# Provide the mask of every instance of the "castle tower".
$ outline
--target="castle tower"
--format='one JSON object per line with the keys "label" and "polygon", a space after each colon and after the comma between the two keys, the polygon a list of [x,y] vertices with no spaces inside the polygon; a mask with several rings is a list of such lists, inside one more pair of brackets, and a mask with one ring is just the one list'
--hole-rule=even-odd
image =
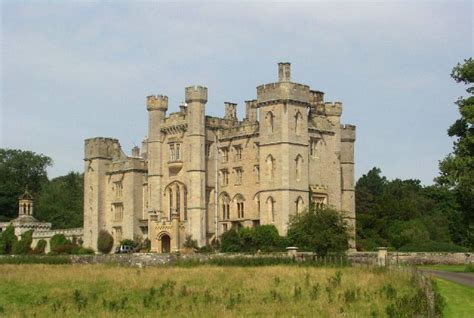
{"label": "castle tower", "polygon": [[[150,227],[154,225],[149,221],[156,221],[159,216],[163,216],[162,203],[163,194],[162,193],[163,189],[162,180],[163,179],[162,164],[163,157],[162,152],[161,127],[163,122],[166,117],[166,112],[168,108],[168,97],[161,95],[152,95],[147,97],[146,103],[148,114],[148,134],[147,147],[148,169],[147,185],[148,193],[148,218],[149,222],[148,226],[152,235],[154,232]],[[151,242],[152,244],[151,249],[155,251],[159,248],[156,246],[157,242],[155,237],[150,237]]]}
{"label": "castle tower", "polygon": [[187,163],[188,185],[189,192],[188,195],[188,204],[187,208],[191,234],[193,239],[197,240],[199,246],[204,246],[206,242],[206,202],[205,198],[206,192],[206,182],[205,149],[205,105],[207,101],[207,88],[200,86],[192,86],[185,89],[185,100],[187,104],[188,127],[187,136],[189,147],[187,157],[190,161]]}
{"label": "castle tower", "polygon": [[120,145],[116,139],[98,137],[98,138],[85,139],[84,170],[84,246],[97,250],[97,241],[99,230],[107,230],[106,225],[106,212],[110,209],[106,206],[107,184],[106,174],[108,170],[108,165],[112,162],[113,158],[118,158],[121,152]]}
{"label": "castle tower", "polygon": [[341,125],[341,162],[342,184],[342,188],[341,209],[344,213],[349,226],[351,227],[351,234],[354,238],[348,242],[351,249],[355,250],[355,197],[354,163],[354,145],[356,138],[356,127],[351,125]]}
{"label": "castle tower", "polygon": [[260,198],[263,207],[261,217],[261,224],[274,224],[282,235],[286,235],[289,216],[296,213],[296,209],[301,210],[303,205],[307,206],[309,199],[308,192],[308,111],[310,96],[309,86],[290,82],[290,63],[278,63],[279,82],[262,85],[257,87],[257,105],[259,109],[260,127],[260,156],[259,161],[262,178],[261,188],[265,189]]}
{"label": "castle tower", "polygon": [[225,102],[225,114],[224,118],[227,119],[236,121],[237,119],[237,103]]}

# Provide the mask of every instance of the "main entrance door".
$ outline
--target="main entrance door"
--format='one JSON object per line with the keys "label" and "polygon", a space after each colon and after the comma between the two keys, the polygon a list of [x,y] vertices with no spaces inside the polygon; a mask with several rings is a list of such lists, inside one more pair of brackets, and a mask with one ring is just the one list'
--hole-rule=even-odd
{"label": "main entrance door", "polygon": [[166,234],[161,237],[161,252],[164,253],[170,253],[170,237]]}

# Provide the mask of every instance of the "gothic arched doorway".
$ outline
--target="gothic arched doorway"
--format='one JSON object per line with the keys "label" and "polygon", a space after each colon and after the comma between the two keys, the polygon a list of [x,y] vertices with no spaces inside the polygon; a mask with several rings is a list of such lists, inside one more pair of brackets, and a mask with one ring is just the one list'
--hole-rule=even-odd
{"label": "gothic arched doorway", "polygon": [[161,252],[164,253],[170,253],[170,239],[169,235],[166,234],[161,237]]}

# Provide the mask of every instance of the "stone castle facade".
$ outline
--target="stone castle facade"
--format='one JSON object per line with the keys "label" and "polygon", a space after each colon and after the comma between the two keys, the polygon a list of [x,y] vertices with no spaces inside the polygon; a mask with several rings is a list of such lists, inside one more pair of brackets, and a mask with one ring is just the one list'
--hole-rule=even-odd
{"label": "stone castle facade", "polygon": [[125,239],[150,239],[153,252],[177,252],[189,234],[201,246],[210,243],[232,227],[250,227],[262,224],[274,224],[281,234],[286,234],[290,216],[304,211],[312,200],[316,205],[327,205],[343,212],[350,225],[355,226],[354,159],[355,125],[341,125],[342,104],[324,102],[324,93],[290,81],[290,63],[279,63],[278,82],[257,86],[257,99],[246,101],[246,116],[242,121],[237,118],[237,104],[225,102],[225,117],[219,118],[204,115],[208,94],[207,87],[195,86],[185,88],[185,104],[180,106],[180,111],[167,115],[168,98],[162,95],[147,96],[146,103],[149,118],[148,133],[141,150],[135,146],[131,156],[125,155],[117,139],[97,137],[85,140],[84,223],[84,246],[96,249],[98,234],[101,229],[112,233],[115,242]]}

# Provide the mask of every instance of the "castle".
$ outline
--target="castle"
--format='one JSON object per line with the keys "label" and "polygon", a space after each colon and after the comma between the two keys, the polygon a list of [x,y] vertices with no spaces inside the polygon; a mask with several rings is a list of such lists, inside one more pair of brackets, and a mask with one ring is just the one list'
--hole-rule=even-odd
{"label": "castle", "polygon": [[128,157],[116,139],[98,137],[85,140],[84,179],[84,246],[97,249],[98,232],[105,230],[112,234],[117,245],[122,239],[150,239],[152,252],[178,252],[188,235],[201,246],[211,243],[231,227],[249,227],[272,223],[282,235],[286,234],[290,216],[303,212],[311,200],[315,205],[327,205],[342,211],[353,231],[355,227],[354,158],[355,126],[341,124],[342,104],[324,102],[324,92],[311,90],[309,86],[292,82],[290,63],[278,63],[278,82],[257,86],[257,99],[246,101],[246,115],[242,121],[237,118],[237,103],[225,102],[225,117],[219,118],[204,115],[208,94],[207,87],[195,86],[185,88],[185,101],[178,112],[168,114],[168,97],[161,95],[148,96],[146,100],[148,115],[148,137],[143,141],[141,150],[136,146]]}

